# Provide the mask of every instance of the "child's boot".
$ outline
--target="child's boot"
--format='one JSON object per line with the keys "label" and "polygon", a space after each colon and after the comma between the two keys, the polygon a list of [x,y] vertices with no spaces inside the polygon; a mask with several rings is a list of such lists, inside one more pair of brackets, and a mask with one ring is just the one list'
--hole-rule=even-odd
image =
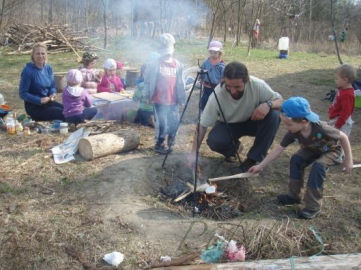
{"label": "child's boot", "polygon": [[320,212],[322,197],[322,189],[313,189],[309,187],[307,187],[304,198],[305,208],[301,210],[298,214],[299,218],[306,219],[311,219],[316,217]]}

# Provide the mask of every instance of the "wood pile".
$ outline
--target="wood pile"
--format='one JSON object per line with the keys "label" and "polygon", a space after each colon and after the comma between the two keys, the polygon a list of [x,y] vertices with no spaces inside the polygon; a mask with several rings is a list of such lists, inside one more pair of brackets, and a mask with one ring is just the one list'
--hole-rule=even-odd
{"label": "wood pile", "polygon": [[67,25],[52,25],[40,26],[28,24],[16,24],[9,27],[4,35],[5,35],[7,41],[6,44],[15,50],[7,54],[30,54],[32,48],[35,43],[42,43],[46,45],[49,53],[53,53],[73,51],[72,52],[96,49],[97,48],[88,44],[87,41],[88,37],[84,35],[84,31],[74,31]]}

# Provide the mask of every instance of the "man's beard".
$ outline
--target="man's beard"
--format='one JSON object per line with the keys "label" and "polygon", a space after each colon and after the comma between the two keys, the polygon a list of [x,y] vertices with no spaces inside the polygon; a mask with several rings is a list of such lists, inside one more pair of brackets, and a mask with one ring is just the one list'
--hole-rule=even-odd
{"label": "man's beard", "polygon": [[244,91],[240,92],[237,92],[237,96],[235,96],[231,94],[231,97],[236,100],[237,100],[241,99],[244,94]]}

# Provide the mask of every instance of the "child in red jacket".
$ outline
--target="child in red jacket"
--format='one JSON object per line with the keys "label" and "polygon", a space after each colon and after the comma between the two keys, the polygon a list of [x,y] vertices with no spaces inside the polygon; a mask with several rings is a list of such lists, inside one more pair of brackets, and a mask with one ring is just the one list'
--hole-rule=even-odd
{"label": "child in red jacket", "polygon": [[344,64],[339,66],[336,70],[335,75],[335,81],[338,91],[335,98],[333,103],[329,109],[329,117],[330,121],[329,124],[344,132],[348,136],[350,135],[352,127],[353,122],[351,116],[353,112],[354,108],[355,100],[354,88],[352,87],[352,83],[356,77],[356,72],[352,65]]}

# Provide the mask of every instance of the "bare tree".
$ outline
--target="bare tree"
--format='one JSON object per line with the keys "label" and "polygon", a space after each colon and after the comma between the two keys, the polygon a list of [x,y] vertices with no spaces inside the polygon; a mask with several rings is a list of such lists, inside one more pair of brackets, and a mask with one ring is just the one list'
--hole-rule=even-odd
{"label": "bare tree", "polygon": [[106,49],[107,45],[107,12],[108,0],[102,0],[103,6],[103,15],[104,31],[104,49]]}

